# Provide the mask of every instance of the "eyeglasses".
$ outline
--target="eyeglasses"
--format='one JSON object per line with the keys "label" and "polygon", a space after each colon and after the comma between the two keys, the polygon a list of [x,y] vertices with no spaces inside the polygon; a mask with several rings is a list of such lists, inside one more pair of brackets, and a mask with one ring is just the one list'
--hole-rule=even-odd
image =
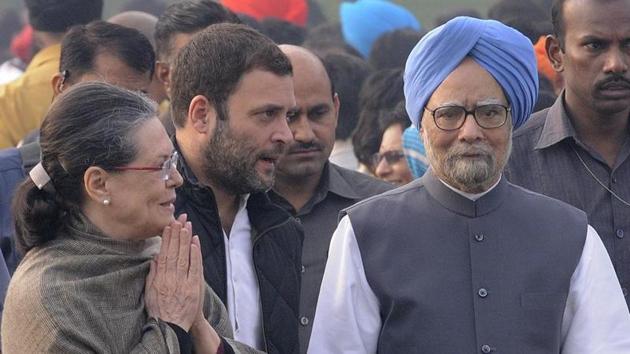
{"label": "eyeglasses", "polygon": [[384,158],[388,165],[390,165],[394,164],[400,161],[405,156],[403,151],[399,150],[391,150],[381,153],[375,153],[372,157],[372,162],[373,166],[377,166]]}
{"label": "eyeglasses", "polygon": [[511,107],[498,104],[479,105],[471,111],[466,110],[465,107],[452,105],[453,106],[444,106],[431,110],[426,107],[423,108],[432,114],[435,123],[438,128],[442,130],[449,131],[458,130],[463,126],[467,116],[472,115],[479,126],[486,129],[492,129],[500,127],[506,123]]}
{"label": "eyeglasses", "polygon": [[130,166],[120,167],[113,168],[113,170],[120,171],[132,170],[147,171],[161,171],[161,180],[168,181],[171,177],[172,171],[177,170],[178,160],[178,152],[174,151],[170,157],[159,167]]}

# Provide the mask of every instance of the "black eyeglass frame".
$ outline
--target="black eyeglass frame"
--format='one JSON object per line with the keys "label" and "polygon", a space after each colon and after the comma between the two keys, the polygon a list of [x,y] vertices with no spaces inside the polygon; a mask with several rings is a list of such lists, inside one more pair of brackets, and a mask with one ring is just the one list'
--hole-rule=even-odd
{"label": "black eyeglass frame", "polygon": [[[425,106],[424,109],[432,115],[435,124],[438,129],[445,131],[454,131],[460,129],[464,124],[468,116],[472,115],[475,121],[478,126],[484,129],[494,129],[502,127],[507,122],[509,114],[511,111],[511,107],[500,104],[486,104],[477,106],[472,110],[467,110],[465,107],[456,105],[447,105],[438,107],[432,110]],[[480,124],[477,118],[476,113],[477,110],[484,107],[488,107],[489,106],[494,106],[503,108],[505,111],[505,117],[503,122],[499,125],[491,127],[487,127]],[[455,128],[446,129],[440,126],[437,122],[435,115],[437,111],[444,108],[458,108],[464,111],[464,119],[462,119],[460,124]]]}

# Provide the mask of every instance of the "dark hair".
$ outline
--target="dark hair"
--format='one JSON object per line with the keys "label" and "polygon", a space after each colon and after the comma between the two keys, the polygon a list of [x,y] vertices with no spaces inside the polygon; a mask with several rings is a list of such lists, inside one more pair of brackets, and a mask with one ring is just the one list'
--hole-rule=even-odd
{"label": "dark hair", "polygon": [[13,202],[13,211],[15,218],[17,249],[23,253],[56,238],[58,233],[79,213],[84,201],[83,175],[90,166],[98,166],[106,170],[125,165],[134,160],[137,150],[134,140],[135,133],[142,124],[156,115],[156,104],[147,98],[134,92],[101,82],[89,82],[75,85],[62,94],[54,101],[41,126],[41,163],[52,180],[41,191],[29,177],[17,189]]}
{"label": "dark hair", "polygon": [[541,36],[551,34],[552,30],[551,23],[544,21],[535,21],[528,19],[520,17],[516,17],[512,18],[506,19],[502,22],[511,27],[516,29],[524,35],[535,45]]}
{"label": "dark hair", "polygon": [[296,25],[290,22],[275,18],[269,17],[271,18],[266,18],[260,22],[260,31],[278,44],[282,44],[301,45],[305,39],[306,33],[305,28]]}
{"label": "dark hair", "polygon": [[406,28],[383,33],[374,43],[369,53],[368,61],[375,70],[398,68],[404,68],[407,59],[412,50],[425,33],[412,29]]}
{"label": "dark hair", "polygon": [[543,8],[532,0],[499,0],[488,9],[488,18],[503,22],[513,18],[520,18],[534,22],[549,21],[549,14],[545,12]]}
{"label": "dark hair", "polygon": [[213,24],[226,22],[233,23],[239,23],[241,22],[235,14],[217,2],[209,0],[185,0],[171,4],[158,19],[155,30],[156,51],[159,60],[171,62],[172,58],[172,45],[171,41],[173,36],[179,33],[192,33],[197,32]]}
{"label": "dark hair", "polygon": [[361,58],[351,55],[343,53],[328,53],[323,58],[323,62],[331,82],[333,89],[338,95],[341,103],[336,131],[336,139],[341,140],[345,140],[349,138],[356,127],[359,115],[359,92],[362,85],[365,80],[371,72],[370,67],[366,61]]}
{"label": "dark hair", "polygon": [[551,18],[553,33],[556,38],[560,44],[560,48],[564,50],[564,27],[563,8],[566,1],[564,0],[553,0],[551,11]]}
{"label": "dark hair", "polygon": [[410,120],[406,110],[405,101],[401,101],[391,110],[382,110],[378,121],[380,130],[380,136],[382,141],[382,136],[385,131],[390,127],[394,125],[400,125],[403,131],[412,124]]}
{"label": "dark hair", "polygon": [[478,10],[472,8],[462,7],[455,8],[451,8],[441,13],[434,19],[434,24],[436,28],[455,18],[461,16],[466,16],[476,18],[482,18],[482,16]]}
{"label": "dark hair", "polygon": [[60,67],[60,72],[65,73],[66,79],[71,82],[94,69],[94,63],[96,56],[102,53],[110,54],[118,58],[128,66],[139,73],[153,73],[155,58],[153,49],[148,39],[138,31],[127,27],[102,21],[97,21],[86,25],[73,27],[64,37],[61,44]]}
{"label": "dark hair", "polygon": [[364,57],[354,48],[346,43],[341,32],[341,24],[338,22],[332,22],[330,23],[324,23],[309,30],[302,46],[311,50],[323,56],[327,53],[345,53],[362,58]]}
{"label": "dark hair", "polygon": [[237,24],[224,23],[211,26],[196,35],[188,45],[181,51],[177,57],[172,75],[171,104],[173,119],[176,126],[181,127],[185,124],[189,105],[193,97],[197,95],[203,95],[208,99],[217,112],[219,119],[224,120],[228,118],[228,113],[225,104],[244,74],[252,70],[257,69],[268,71],[279,76],[292,75],[292,67],[288,58],[273,41],[259,32],[245,25]]}
{"label": "dark hair", "polygon": [[404,100],[403,85],[403,69],[387,69],[374,72],[364,82],[359,95],[359,105],[361,109],[357,126],[352,139],[355,154],[360,162],[368,166],[371,164],[371,156],[379,150],[380,140],[378,125],[378,121],[382,111],[387,111],[393,109],[399,102]]}
{"label": "dark hair", "polygon": [[147,13],[155,16],[159,16],[165,11],[166,7],[166,2],[159,0],[127,0],[121,7],[119,12],[134,11],[139,11]]}
{"label": "dark hair", "polygon": [[73,26],[82,24],[86,24],[95,20],[101,19],[103,7],[103,0],[24,0],[27,10],[28,8],[29,23],[35,30],[49,32],[61,33],[66,31]]}

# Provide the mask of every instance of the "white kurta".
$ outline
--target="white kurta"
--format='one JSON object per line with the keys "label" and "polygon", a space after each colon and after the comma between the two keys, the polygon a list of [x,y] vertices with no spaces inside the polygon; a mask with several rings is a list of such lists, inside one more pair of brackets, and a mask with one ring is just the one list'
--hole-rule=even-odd
{"label": "white kurta", "polygon": [[[381,326],[378,300],[367,281],[361,255],[349,217],[345,216],[340,222],[331,240],[329,255],[321,287],[308,353],[314,354],[355,353],[360,354],[375,353]],[[561,353],[572,354],[590,353],[625,354],[630,353],[630,315],[617,278],[608,254],[597,232],[589,225],[581,258],[572,276],[562,324],[562,345]],[[479,198],[479,195],[472,196],[457,192],[471,199]]]}
{"label": "white kurta", "polygon": [[248,195],[241,200],[229,237],[224,233],[224,240],[226,256],[227,306],[230,321],[234,330],[234,339],[260,350],[264,349],[262,330],[262,312],[260,298],[260,292],[256,274],[253,263],[253,247],[251,233],[251,227],[246,206]]}

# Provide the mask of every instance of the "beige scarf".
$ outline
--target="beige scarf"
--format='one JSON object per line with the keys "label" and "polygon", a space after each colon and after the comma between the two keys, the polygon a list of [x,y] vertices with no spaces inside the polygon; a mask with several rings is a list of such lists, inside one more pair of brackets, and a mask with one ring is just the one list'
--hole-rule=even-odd
{"label": "beige scarf", "polygon": [[[144,285],[151,257],[159,251],[160,239],[156,237],[145,241],[118,241],[105,236],[84,217],[78,217],[56,239],[28,252],[12,278],[6,297],[1,329],[2,349],[3,354],[52,352],[59,353],[179,353],[179,346],[174,332],[166,323],[148,318],[144,304]],[[209,287],[205,297],[204,312],[209,322],[220,336],[224,337],[237,353],[256,353],[257,351],[228,339],[233,337],[225,307]]]}

